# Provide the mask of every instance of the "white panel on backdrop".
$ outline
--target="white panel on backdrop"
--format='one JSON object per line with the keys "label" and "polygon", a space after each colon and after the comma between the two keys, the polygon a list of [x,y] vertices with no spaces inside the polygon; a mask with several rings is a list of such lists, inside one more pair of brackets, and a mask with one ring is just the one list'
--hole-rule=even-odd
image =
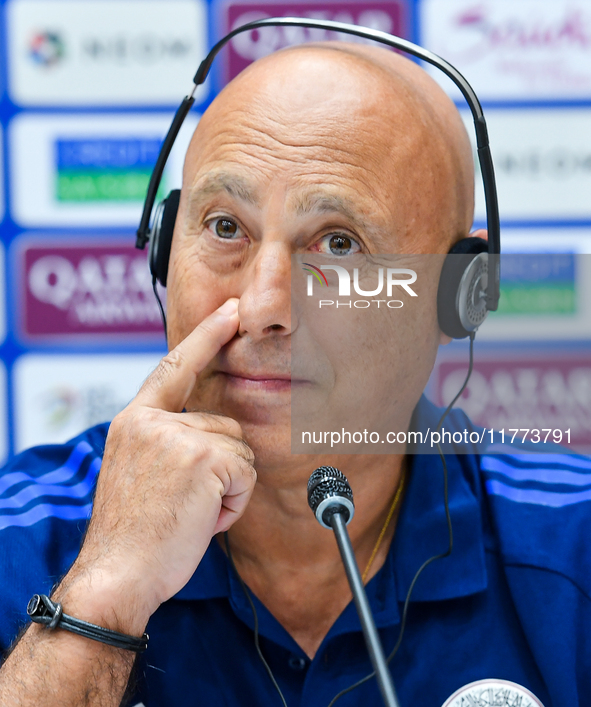
{"label": "white panel on backdrop", "polygon": [[[568,108],[489,109],[485,110],[497,182],[501,220],[591,220],[591,108]],[[481,178],[477,176],[476,189],[476,219],[485,219],[485,208]],[[464,117],[471,139],[474,145],[474,130],[470,114],[466,110]]]}
{"label": "white panel on backdrop", "polygon": [[[13,218],[22,225],[30,227],[47,226],[137,226],[149,177],[161,143],[172,119],[170,114],[143,114],[130,115],[75,115],[19,114],[10,125],[12,197]],[[198,119],[193,113],[186,119],[171,153],[161,187],[161,192],[180,187],[185,153]]]}
{"label": "white panel on backdrop", "polygon": [[[204,0],[10,0],[7,6],[9,53],[9,91],[14,102],[24,105],[175,105],[189,92],[194,73],[205,53],[207,45],[207,9]],[[197,96],[200,101],[204,94],[201,88]]]}
{"label": "white panel on backdrop", "polygon": [[130,402],[147,376],[156,366],[160,358],[157,354],[83,355],[50,355],[26,354],[17,360],[13,370],[15,410],[15,449],[16,453],[33,445],[64,442],[91,426],[111,419]]}
{"label": "white panel on backdrop", "polygon": [[[427,48],[451,62],[463,73],[482,100],[583,99],[591,98],[591,3],[587,0],[421,0],[420,5],[421,33],[420,41]],[[443,78],[441,73],[429,68],[435,79],[442,82],[456,98],[460,92]]]}

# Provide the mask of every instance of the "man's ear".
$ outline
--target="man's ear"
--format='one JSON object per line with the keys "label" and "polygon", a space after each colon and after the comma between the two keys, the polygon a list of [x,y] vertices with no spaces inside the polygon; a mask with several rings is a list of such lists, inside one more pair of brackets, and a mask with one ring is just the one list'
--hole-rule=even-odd
{"label": "man's ear", "polygon": [[[478,229],[472,232],[468,237],[475,237],[480,238],[488,242],[488,233],[486,229]],[[447,335],[440,331],[440,345],[447,345],[452,341],[452,337]]]}
{"label": "man's ear", "polygon": [[488,233],[486,229],[479,229],[469,234],[469,237],[478,237],[486,241],[488,241]]}

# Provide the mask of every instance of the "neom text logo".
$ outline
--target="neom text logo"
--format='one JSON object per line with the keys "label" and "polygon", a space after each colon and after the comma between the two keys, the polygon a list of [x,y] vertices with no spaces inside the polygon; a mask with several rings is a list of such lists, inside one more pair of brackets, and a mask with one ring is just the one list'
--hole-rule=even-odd
{"label": "neom text logo", "polygon": [[[364,290],[360,287],[359,278],[359,268],[353,268],[353,287],[356,294],[362,297],[375,297],[381,294],[385,285],[388,298],[393,298],[393,287],[400,287],[412,297],[417,297],[417,293],[409,286],[417,281],[417,273],[413,270],[406,268],[379,268],[377,272],[377,287],[373,290]],[[338,274],[338,297],[351,297],[351,274],[345,267],[336,265],[326,265],[318,267],[308,263],[302,263],[302,269],[308,273],[307,282],[307,296],[313,296],[315,279],[319,282],[321,287],[329,287],[327,279],[323,271],[331,270]],[[389,299],[374,299],[370,300],[360,299],[346,301],[319,299],[319,308],[332,306],[365,309],[374,306],[379,307],[383,304],[389,308],[396,309],[403,307],[405,303],[401,300]],[[401,275],[406,277],[399,279]]]}
{"label": "neom text logo", "polygon": [[[184,60],[193,51],[193,42],[189,37],[158,36],[153,33],[145,33],[131,36],[120,34],[109,36],[87,36],[80,39],[79,44],[68,46],[70,56],[72,48],[85,63],[109,63],[121,66],[133,64],[150,66],[161,60]],[[52,30],[34,33],[29,42],[29,56],[33,63],[43,66],[54,66],[66,55],[66,45],[62,33]]]}

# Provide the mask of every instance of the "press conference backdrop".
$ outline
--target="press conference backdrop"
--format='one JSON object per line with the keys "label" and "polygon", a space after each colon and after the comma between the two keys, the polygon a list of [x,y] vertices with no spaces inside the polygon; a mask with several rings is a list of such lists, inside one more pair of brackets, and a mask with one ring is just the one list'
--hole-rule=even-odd
{"label": "press conference backdrop", "polygon": [[[573,307],[581,306],[582,279],[578,268],[568,264],[578,253],[591,253],[591,0],[386,0],[273,2],[184,0],[0,0],[0,356],[0,460],[30,445],[64,441],[90,425],[112,418],[129,401],[166,348],[143,252],[133,250],[134,233],[149,175],[174,109],[190,88],[192,76],[207,48],[228,29],[263,16],[303,16],[351,22],[391,32],[418,42],[456,64],[474,86],[486,109],[497,171],[504,249],[531,253],[503,284],[506,293],[519,286],[520,297],[507,297],[499,318],[534,314],[528,325],[505,328],[505,339],[479,337],[475,379],[483,395],[501,379],[506,390],[520,387],[525,372],[530,403],[534,409],[548,374],[567,396],[572,380],[587,381],[587,394],[578,396],[581,417],[591,419],[591,334],[575,326],[553,327],[548,323],[572,317]],[[284,46],[329,37],[324,31],[278,27],[236,37],[197,97],[196,107],[180,134],[163,180],[162,193],[180,185],[183,155],[198,118],[225,82],[257,58]],[[449,396],[466,364],[465,343],[448,346],[430,382],[430,392],[439,402]],[[532,283],[525,272],[542,252],[564,253],[564,268]],[[477,186],[476,225],[484,224],[483,199]],[[591,448],[591,432],[582,432],[582,442]],[[463,111],[460,97],[442,80]],[[559,287],[563,297],[546,297]]]}

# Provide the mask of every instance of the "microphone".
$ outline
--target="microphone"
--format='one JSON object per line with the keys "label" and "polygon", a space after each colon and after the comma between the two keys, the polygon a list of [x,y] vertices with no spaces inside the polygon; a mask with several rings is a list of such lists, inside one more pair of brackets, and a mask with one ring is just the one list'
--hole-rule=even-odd
{"label": "microphone", "polygon": [[346,525],[353,518],[354,512],[353,494],[347,479],[341,471],[333,467],[323,466],[316,469],[311,475],[307,486],[308,502],[318,521],[325,528],[331,529],[330,518],[336,513],[343,513]]}
{"label": "microphone", "polygon": [[359,617],[368,651],[378,682],[381,694],[386,707],[400,707],[367,597],[346,526],[353,517],[354,511],[353,494],[347,479],[340,470],[329,466],[323,466],[316,469],[311,475],[307,486],[308,502],[318,521],[323,527],[333,529]]}

